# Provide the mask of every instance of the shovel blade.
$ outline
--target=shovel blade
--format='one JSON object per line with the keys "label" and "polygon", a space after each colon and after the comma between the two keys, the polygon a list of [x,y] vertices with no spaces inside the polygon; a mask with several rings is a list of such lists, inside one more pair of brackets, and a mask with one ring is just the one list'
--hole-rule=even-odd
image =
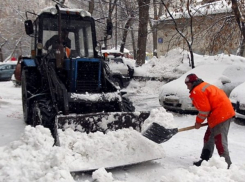
{"label": "shovel blade", "polygon": [[151,140],[159,144],[168,141],[171,137],[177,133],[178,133],[178,129],[176,128],[170,129],[166,129],[166,128],[162,126],[157,123],[153,122],[142,134],[142,135]]}

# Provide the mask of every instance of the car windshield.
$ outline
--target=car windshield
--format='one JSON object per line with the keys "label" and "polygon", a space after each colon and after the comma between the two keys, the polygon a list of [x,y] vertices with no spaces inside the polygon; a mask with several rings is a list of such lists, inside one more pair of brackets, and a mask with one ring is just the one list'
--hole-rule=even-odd
{"label": "car windshield", "polygon": [[9,65],[3,64],[5,65],[0,65],[0,69],[6,69],[11,66]]}

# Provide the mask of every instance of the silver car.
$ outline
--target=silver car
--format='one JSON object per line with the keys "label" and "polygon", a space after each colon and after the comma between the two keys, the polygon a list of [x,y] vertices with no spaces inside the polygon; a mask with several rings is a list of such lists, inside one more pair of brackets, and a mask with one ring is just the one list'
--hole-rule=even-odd
{"label": "silver car", "polygon": [[234,65],[220,64],[212,65],[201,65],[189,71],[183,75],[179,78],[168,83],[164,85],[160,88],[159,101],[162,106],[167,110],[174,111],[181,113],[197,113],[196,108],[192,105],[192,101],[189,97],[189,91],[186,86],[184,81],[187,75],[193,73],[195,74],[204,81],[216,86],[225,91],[228,97],[232,90],[238,85],[245,81],[245,66]]}

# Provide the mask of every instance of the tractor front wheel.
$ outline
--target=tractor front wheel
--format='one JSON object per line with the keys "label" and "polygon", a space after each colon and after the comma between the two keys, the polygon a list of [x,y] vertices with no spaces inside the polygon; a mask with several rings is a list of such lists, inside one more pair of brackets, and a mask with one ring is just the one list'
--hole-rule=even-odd
{"label": "tractor front wheel", "polygon": [[55,110],[52,105],[52,103],[50,99],[43,98],[43,99],[36,100],[33,105],[32,120],[32,124],[33,126],[42,125],[47,128],[49,128],[53,137],[55,141],[56,144],[57,140],[57,129],[55,123],[55,118],[56,114]]}

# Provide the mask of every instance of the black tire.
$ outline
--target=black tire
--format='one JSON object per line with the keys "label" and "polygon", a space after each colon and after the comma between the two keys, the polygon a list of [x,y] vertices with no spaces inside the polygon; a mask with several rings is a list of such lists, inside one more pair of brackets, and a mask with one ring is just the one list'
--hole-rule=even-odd
{"label": "black tire", "polygon": [[41,98],[43,99],[36,100],[33,105],[32,118],[32,124],[33,126],[42,125],[49,128],[49,127],[54,125],[55,114],[55,110],[52,105],[51,100],[52,99]]}
{"label": "black tire", "polygon": [[134,112],[135,110],[135,106],[134,108],[133,104],[128,98],[122,97],[123,109],[124,112]]}
{"label": "black tire", "polygon": [[34,71],[22,70],[21,79],[22,96],[22,100],[23,114],[25,123],[29,125],[30,123],[31,125],[32,111],[32,106],[33,100],[29,99],[32,95],[32,93],[34,93],[37,88],[37,75]]}
{"label": "black tire", "polygon": [[128,73],[130,78],[133,78],[134,73],[134,69],[132,68],[128,65],[127,64],[128,69]]}
{"label": "black tire", "polygon": [[123,87],[123,83],[122,83],[121,79],[120,79],[116,77],[115,78],[114,76],[113,81],[115,85],[120,87],[121,89]]}
{"label": "black tire", "polygon": [[38,100],[37,100],[33,103],[32,116],[32,126],[43,125],[44,127],[49,128],[53,137],[56,135],[55,132],[55,128],[54,130],[55,124],[55,119],[56,113],[54,108],[52,105],[51,99],[43,98]]}

